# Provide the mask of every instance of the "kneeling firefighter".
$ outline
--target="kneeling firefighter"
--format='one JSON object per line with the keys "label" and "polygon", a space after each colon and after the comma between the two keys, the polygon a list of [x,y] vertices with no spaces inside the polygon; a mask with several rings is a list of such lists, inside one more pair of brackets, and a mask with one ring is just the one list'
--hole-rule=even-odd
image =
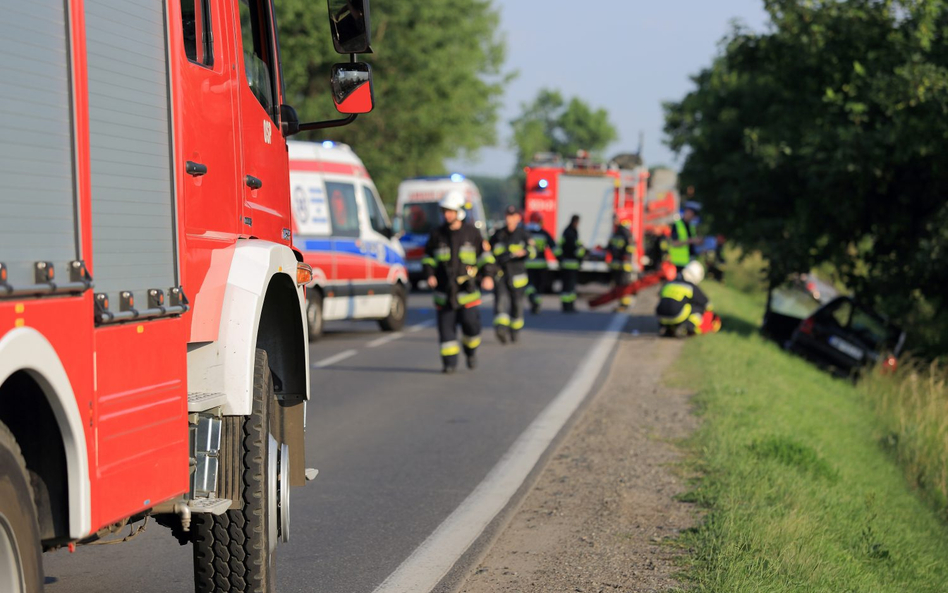
{"label": "kneeling firefighter", "polygon": [[449,191],[439,203],[445,222],[431,232],[423,261],[424,271],[430,286],[434,292],[434,303],[436,308],[443,372],[452,374],[456,369],[461,348],[457,338],[457,325],[461,326],[463,350],[466,356],[468,369],[477,367],[476,351],[481,342],[481,325],[479,307],[481,303],[481,294],[479,284],[486,290],[493,290],[493,265],[495,261],[479,232],[474,226],[465,223],[465,197],[460,191]]}
{"label": "kneeling firefighter", "polygon": [[503,344],[507,344],[508,336],[511,342],[518,342],[518,333],[524,326],[524,292],[529,283],[526,267],[526,261],[535,251],[528,233],[520,224],[522,218],[516,207],[508,206],[505,212],[506,225],[495,232],[490,241],[497,268],[497,278],[495,284],[495,293],[494,324],[498,340]]}
{"label": "kneeling firefighter", "polygon": [[687,335],[697,335],[717,332],[721,326],[721,320],[713,311],[709,299],[698,286],[704,277],[704,268],[698,261],[692,261],[686,265],[676,279],[665,284],[660,291],[660,298],[656,313],[661,325],[660,335],[683,337]]}

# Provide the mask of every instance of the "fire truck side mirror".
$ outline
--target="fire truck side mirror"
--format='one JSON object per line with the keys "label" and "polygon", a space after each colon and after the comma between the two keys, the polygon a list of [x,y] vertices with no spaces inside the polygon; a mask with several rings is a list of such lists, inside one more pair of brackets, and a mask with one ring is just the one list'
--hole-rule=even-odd
{"label": "fire truck side mirror", "polygon": [[331,32],[335,51],[341,54],[371,53],[370,40],[371,33],[369,11],[369,0],[327,0]]}
{"label": "fire truck side mirror", "polygon": [[296,134],[300,131],[300,122],[296,111],[293,107],[284,104],[280,106],[280,113],[281,125],[284,137],[288,138]]}
{"label": "fire truck side mirror", "polygon": [[367,63],[352,62],[336,64],[332,67],[331,84],[332,97],[337,110],[344,114],[363,114],[372,111],[374,104],[374,98],[371,67]]}

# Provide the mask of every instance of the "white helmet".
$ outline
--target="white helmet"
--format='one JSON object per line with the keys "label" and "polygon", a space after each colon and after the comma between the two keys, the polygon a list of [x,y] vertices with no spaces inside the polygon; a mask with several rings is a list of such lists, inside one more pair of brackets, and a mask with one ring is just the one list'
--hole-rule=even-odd
{"label": "white helmet", "polygon": [[695,285],[699,284],[704,279],[705,273],[704,269],[701,263],[697,261],[690,261],[684,268],[681,273],[683,279],[688,282]]}
{"label": "white helmet", "polygon": [[464,220],[466,213],[465,209],[466,199],[461,191],[453,190],[446,193],[439,203],[439,207],[443,209],[457,211],[459,220]]}

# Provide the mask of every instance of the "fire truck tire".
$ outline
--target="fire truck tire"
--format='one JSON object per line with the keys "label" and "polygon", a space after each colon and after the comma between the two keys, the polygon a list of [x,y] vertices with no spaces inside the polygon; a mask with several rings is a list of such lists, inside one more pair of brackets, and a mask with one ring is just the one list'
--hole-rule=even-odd
{"label": "fire truck tire", "polygon": [[407,314],[407,296],[405,288],[401,284],[397,284],[393,289],[392,296],[392,302],[389,316],[379,321],[379,325],[383,331],[390,332],[399,331],[404,325]]}
{"label": "fire truck tire", "polygon": [[276,531],[270,524],[272,520],[273,495],[269,477],[277,474],[271,470],[273,441],[270,424],[270,407],[275,401],[273,383],[266,351],[257,348],[255,358],[252,413],[243,419],[241,431],[242,447],[241,503],[239,508],[229,510],[221,515],[195,514],[192,523],[195,593],[273,593],[275,589],[275,563]]}
{"label": "fire truck tire", "polygon": [[5,425],[0,422],[0,474],[4,479],[0,480],[0,591],[15,593],[26,593],[43,592],[44,580],[41,555],[42,551],[36,506],[28,472],[20,449],[13,435]]}
{"label": "fire truck tire", "polygon": [[319,291],[314,289],[308,294],[306,311],[308,326],[308,337],[311,342],[319,340],[323,333],[323,300],[322,295]]}

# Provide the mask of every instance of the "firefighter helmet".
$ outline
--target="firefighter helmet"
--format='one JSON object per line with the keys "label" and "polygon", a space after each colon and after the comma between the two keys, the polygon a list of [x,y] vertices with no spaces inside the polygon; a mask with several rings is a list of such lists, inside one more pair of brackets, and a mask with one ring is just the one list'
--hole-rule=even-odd
{"label": "firefighter helmet", "polygon": [[705,272],[701,263],[697,261],[690,261],[684,268],[681,273],[682,277],[685,281],[695,285],[699,284],[704,278]]}
{"label": "firefighter helmet", "polygon": [[452,210],[458,212],[458,220],[464,220],[466,213],[465,209],[466,199],[461,191],[453,190],[446,193],[439,203],[439,207],[445,210]]}

